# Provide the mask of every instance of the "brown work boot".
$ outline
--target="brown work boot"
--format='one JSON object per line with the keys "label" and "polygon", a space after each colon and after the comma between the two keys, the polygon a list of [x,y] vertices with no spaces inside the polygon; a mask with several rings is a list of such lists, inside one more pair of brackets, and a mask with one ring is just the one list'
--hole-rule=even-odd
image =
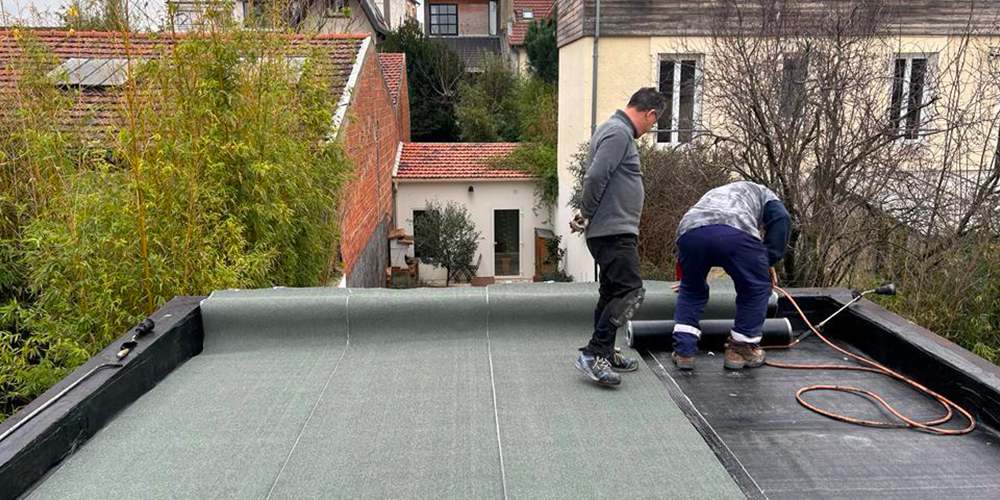
{"label": "brown work boot", "polygon": [[724,357],[724,367],[727,369],[738,370],[746,367],[750,368],[762,366],[765,360],[765,353],[758,345],[735,341],[730,337],[727,342]]}
{"label": "brown work boot", "polygon": [[674,363],[680,370],[685,371],[689,371],[694,369],[695,358],[692,356],[686,356],[678,355],[675,351],[671,353],[671,358]]}

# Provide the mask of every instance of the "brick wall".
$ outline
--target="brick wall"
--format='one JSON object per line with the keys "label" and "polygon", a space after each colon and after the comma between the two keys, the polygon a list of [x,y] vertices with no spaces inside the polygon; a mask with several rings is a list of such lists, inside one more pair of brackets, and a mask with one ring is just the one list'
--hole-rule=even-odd
{"label": "brick wall", "polygon": [[489,35],[489,0],[434,0],[425,3],[425,32],[430,34],[430,5],[437,4],[457,4],[458,12],[458,31],[459,35],[473,35],[484,36]]}
{"label": "brick wall", "polygon": [[[354,163],[353,179],[346,188],[341,216],[341,254],[344,264],[344,272],[352,286],[367,287],[382,286],[384,281],[369,271],[352,278],[352,272],[373,237],[386,238],[377,229],[391,214],[392,192],[392,172],[399,143],[409,139],[408,98],[404,102],[405,76],[400,86],[401,93],[399,101],[408,105],[399,107],[399,113],[394,109],[373,47],[369,47],[353,92],[341,136],[346,154]],[[367,257],[365,267],[374,267],[371,257]],[[386,250],[383,265],[388,263],[388,255]],[[385,245],[377,245],[373,248],[385,248]]]}

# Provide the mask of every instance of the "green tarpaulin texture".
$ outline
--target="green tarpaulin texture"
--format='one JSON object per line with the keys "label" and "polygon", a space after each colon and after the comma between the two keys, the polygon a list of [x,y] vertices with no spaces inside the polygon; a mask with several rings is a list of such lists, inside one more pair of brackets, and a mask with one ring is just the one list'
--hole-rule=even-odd
{"label": "green tarpaulin texture", "polygon": [[[623,385],[611,389],[594,386],[572,368],[578,350],[589,338],[597,295],[594,284],[529,284],[468,288],[404,290],[284,289],[215,292],[202,306],[206,348],[126,409],[31,492],[29,499],[184,498],[519,499],[602,498],[742,499],[735,483],[648,368],[623,375]],[[670,319],[675,295],[665,283],[648,283],[647,301],[638,319]],[[732,317],[734,292],[730,283],[717,282],[706,317]]]}

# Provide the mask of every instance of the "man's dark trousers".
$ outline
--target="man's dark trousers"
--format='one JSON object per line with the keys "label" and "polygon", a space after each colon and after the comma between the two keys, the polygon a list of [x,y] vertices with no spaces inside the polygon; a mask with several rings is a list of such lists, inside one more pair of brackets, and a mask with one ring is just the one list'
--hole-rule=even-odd
{"label": "man's dark trousers", "polygon": [[[766,314],[768,300],[772,291],[766,249],[760,240],[738,229],[723,225],[711,225],[690,230],[677,240],[679,262],[681,271],[681,283],[674,316],[676,327],[673,335],[675,353],[684,356],[693,356],[697,349],[697,341],[700,334],[700,320],[709,298],[709,289],[706,278],[712,266],[721,266],[733,280],[737,294],[735,323],[731,334],[734,339],[744,342],[759,343]],[[693,329],[698,333],[683,331]]]}
{"label": "man's dark trousers", "polygon": [[585,352],[610,359],[613,355],[617,328],[611,321],[611,311],[618,309],[613,303],[620,300],[631,292],[641,288],[643,284],[641,279],[637,249],[637,237],[633,233],[587,238],[588,249],[600,268],[600,297],[595,310],[593,335],[588,345],[581,350]]}

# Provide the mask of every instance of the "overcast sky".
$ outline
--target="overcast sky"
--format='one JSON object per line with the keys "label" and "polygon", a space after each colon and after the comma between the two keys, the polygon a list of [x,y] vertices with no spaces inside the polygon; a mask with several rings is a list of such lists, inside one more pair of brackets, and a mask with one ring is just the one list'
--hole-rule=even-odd
{"label": "overcast sky", "polygon": [[[42,25],[53,26],[59,24],[58,12],[62,11],[70,0],[0,0],[2,10],[8,16],[1,24],[5,25],[14,24],[14,19],[19,20],[21,24],[30,25]],[[132,6],[142,13],[145,19],[143,23],[148,26],[162,22],[165,12],[166,0],[129,0]],[[422,9],[418,8],[418,17],[422,17]],[[418,1],[419,6],[423,1]]]}
{"label": "overcast sky", "polygon": [[[59,18],[57,14],[62,11],[70,0],[1,0],[3,11],[8,17],[3,24],[14,24],[16,19],[21,24],[36,26],[40,25],[55,26],[59,24]],[[166,0],[129,0],[131,11],[140,13],[144,19],[143,25],[151,25],[161,21],[165,13]]]}

